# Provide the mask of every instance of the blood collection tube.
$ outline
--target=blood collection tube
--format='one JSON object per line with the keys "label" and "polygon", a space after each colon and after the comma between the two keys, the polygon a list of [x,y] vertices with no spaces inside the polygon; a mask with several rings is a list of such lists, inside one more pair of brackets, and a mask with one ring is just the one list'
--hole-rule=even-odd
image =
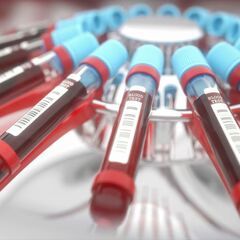
{"label": "blood collection tube", "polygon": [[[127,51],[123,45],[117,41],[113,40],[109,40],[102,45],[81,63],[79,67],[40,101],[28,112],[22,117],[0,137],[0,158],[2,163],[1,176],[0,181],[3,181],[9,174],[13,174],[20,167],[22,162],[27,155],[34,150],[35,147],[58,126],[58,125],[74,108],[78,104],[86,98],[92,90],[99,88],[109,77],[113,77],[116,73],[118,69],[126,60],[128,56]],[[77,50],[77,55],[88,55],[89,53],[83,48],[80,50],[75,49],[72,50]],[[86,46],[92,44],[85,42]]]}
{"label": "blood collection tube", "polygon": [[34,58],[29,61],[10,70],[0,75],[0,105],[5,103],[11,100],[29,90],[45,82],[50,81],[53,79],[63,79],[66,75],[70,74],[73,70],[77,68],[79,64],[88,53],[90,53],[98,46],[96,38],[90,33],[84,33],[77,37],[73,38],[67,41],[63,44],[44,54]]}
{"label": "blood collection tube", "polygon": [[172,4],[165,4],[161,6],[157,9],[157,15],[166,16],[170,16],[179,17],[181,16],[181,12],[179,8],[176,5]]}
{"label": "blood collection tube", "polygon": [[141,3],[142,4],[136,4],[131,7],[128,12],[128,16],[129,18],[133,18],[142,16],[146,16],[153,15],[153,11],[151,7],[149,5]]}
{"label": "blood collection tube", "polygon": [[84,31],[79,27],[75,26],[67,29],[58,30],[50,33],[43,34],[41,38],[39,39],[27,42],[27,41],[23,42],[20,44],[5,48],[0,50],[0,72],[3,72],[30,59],[32,57],[32,53],[35,51],[40,50],[40,53],[43,52],[51,50],[54,46],[57,46],[69,39],[82,33]]}
{"label": "blood collection tube", "polygon": [[45,24],[40,24],[28,28],[26,29],[20,29],[12,33],[1,35],[0,40],[0,49],[12,46],[20,43],[24,41],[29,41],[40,37],[47,29],[47,25]]}
{"label": "blood collection tube", "polygon": [[91,204],[91,211],[94,218],[99,224],[106,221],[113,224],[122,220],[126,213],[128,206],[133,198],[135,188],[133,179],[135,175],[138,162],[141,155],[147,128],[149,115],[152,107],[154,96],[158,88],[161,73],[163,69],[163,54],[160,49],[152,45],[144,45],[137,50],[132,59],[130,70],[126,79],[128,88],[123,97],[113,128],[106,152],[101,168],[94,181],[92,189],[93,194]]}
{"label": "blood collection tube", "polygon": [[172,59],[173,67],[178,77],[191,105],[199,118],[211,147],[217,159],[213,161],[213,162],[227,189],[231,195],[238,210],[240,210],[240,129],[233,115],[228,106],[225,102],[219,91],[215,80],[215,76],[201,52],[196,47],[190,46],[186,46],[176,51]]}

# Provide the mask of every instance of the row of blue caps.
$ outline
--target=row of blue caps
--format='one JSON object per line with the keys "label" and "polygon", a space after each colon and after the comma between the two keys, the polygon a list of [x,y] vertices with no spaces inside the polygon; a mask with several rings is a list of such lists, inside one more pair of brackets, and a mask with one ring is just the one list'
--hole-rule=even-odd
{"label": "row of blue caps", "polygon": [[[123,24],[127,19],[140,16],[144,16],[153,14],[152,8],[146,4],[137,4],[131,7],[127,13],[121,6],[113,6],[104,8],[100,10],[80,12],[71,18],[61,20],[56,23],[55,27],[57,29],[74,25],[78,25],[83,31],[88,31],[92,32],[97,35],[100,35],[104,33],[108,30],[114,30]],[[174,5],[170,4],[165,4],[158,8],[157,14],[161,15],[165,15],[180,16],[181,14],[180,10]]]}
{"label": "row of blue caps", "polygon": [[[61,20],[56,23],[55,30],[51,34],[51,38],[54,46],[58,46],[67,40],[77,36],[85,32],[91,32],[96,35],[100,35],[104,33],[109,30],[113,30],[119,27],[127,18],[125,12],[123,8],[119,6],[114,6],[105,8],[100,11],[85,11],[87,12],[77,14],[73,18]],[[148,15],[152,14],[152,9],[146,4],[137,4],[129,9],[128,18],[131,18],[139,16]],[[158,14],[167,15],[181,15],[180,10],[174,5],[170,4],[166,4],[161,6],[158,10]]]}
{"label": "row of blue caps", "polygon": [[179,79],[181,79],[184,74],[189,70],[194,67],[203,66],[213,70],[213,71],[221,80],[225,82],[229,82],[229,78],[234,69],[240,65],[240,45],[236,45],[234,46],[226,42],[220,42],[211,48],[206,57],[203,54],[197,47],[193,46],[186,46],[179,49],[175,52],[172,58],[172,64],[173,68]]}
{"label": "row of blue caps", "polygon": [[[74,17],[67,19],[61,20],[56,23],[56,29],[68,28],[69,27],[76,26],[80,32],[87,31],[94,33],[96,35],[100,35],[110,30],[114,30],[121,26],[127,19],[139,16],[145,16],[154,14],[152,9],[149,5],[141,3],[143,4],[137,4],[131,7],[127,13],[125,11],[122,7],[118,6],[113,6],[104,8],[98,11],[89,11],[77,13]],[[209,35],[217,37],[225,37],[226,40],[231,43],[235,43],[240,37],[240,21],[239,17],[234,15],[219,11],[219,12],[210,13],[209,10],[202,7],[194,6],[189,8],[182,14],[180,10],[176,5],[172,4],[164,4],[158,8],[156,13],[159,15],[180,16],[183,15],[185,17],[195,22],[209,34]],[[54,37],[54,41],[57,41],[57,37]]]}
{"label": "row of blue caps", "polygon": [[[172,4],[166,4],[157,9],[157,14],[162,15],[166,15],[179,17],[179,16],[183,15],[185,17],[195,22],[202,28],[211,36],[220,37],[224,37],[227,41],[231,43],[235,43],[240,37],[240,19],[238,16],[219,11],[219,12],[212,13],[208,10],[202,7],[194,6],[189,8],[182,14],[180,10],[176,5]],[[142,15],[151,15],[153,12],[149,6],[145,4],[140,4],[132,9],[133,16]],[[240,40],[239,43],[240,45]]]}
{"label": "row of blue caps", "polygon": [[[95,36],[90,33],[85,33],[81,35],[62,44],[62,46],[68,51],[74,64],[74,69],[78,66],[83,59],[89,55],[101,59],[109,69],[110,77],[113,77],[117,72],[120,67],[127,61],[128,57],[128,52],[123,44],[116,40],[109,40],[104,43],[100,46]],[[163,70],[164,58],[162,51],[158,47],[151,45],[144,45],[138,49],[132,59],[130,67],[140,64],[144,64],[150,66],[154,68],[161,74]]]}

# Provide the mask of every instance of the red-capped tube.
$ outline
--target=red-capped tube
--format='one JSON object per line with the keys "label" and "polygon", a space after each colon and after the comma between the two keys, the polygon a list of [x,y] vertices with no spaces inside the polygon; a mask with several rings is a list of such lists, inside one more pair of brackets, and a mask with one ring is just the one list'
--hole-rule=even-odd
{"label": "red-capped tube", "polygon": [[[78,68],[63,81],[51,91],[30,110],[5,132],[0,136],[0,159],[4,162],[2,165],[4,169],[7,165],[10,174],[14,174],[14,172],[19,172],[23,163],[23,160],[41,144],[41,141],[51,134],[74,109],[77,105],[86,100],[87,101],[86,97],[90,94],[92,90],[97,90],[108,78],[113,76],[121,65],[127,60],[127,52],[124,46],[121,43],[111,40],[105,43],[92,53],[91,57],[83,61]],[[97,40],[94,44],[89,44],[80,51],[78,43],[73,50],[76,54],[74,61],[75,65],[79,57],[87,56],[97,44]],[[7,179],[13,179],[8,175],[4,175],[0,180],[0,184]],[[112,62],[106,52],[111,49],[114,54],[110,56],[113,58]],[[89,39],[85,39],[89,43]]]}
{"label": "red-capped tube", "polygon": [[92,189],[93,193],[91,204],[91,211],[95,221],[99,224],[108,222],[110,225],[114,225],[120,221],[121,222],[125,216],[129,205],[133,198],[135,189],[134,178],[136,170],[142,151],[147,128],[149,115],[151,110],[154,96],[158,88],[160,77],[163,67],[163,55],[160,49],[151,45],[144,45],[137,50],[133,57],[130,70],[127,79],[127,89],[123,97],[113,128],[112,132],[106,152],[101,168],[94,181]]}
{"label": "red-capped tube", "polygon": [[[226,188],[230,194],[238,211],[240,210],[240,191],[239,187],[240,183],[240,128],[233,114],[221,94],[217,86],[214,75],[207,63],[207,62],[200,50],[192,46],[187,46],[177,50],[173,56],[173,66],[179,78],[191,105],[199,119],[199,129],[203,129],[206,137],[202,136],[200,141],[204,146]],[[198,130],[194,130],[196,134]],[[201,134],[196,135],[201,136]]]}

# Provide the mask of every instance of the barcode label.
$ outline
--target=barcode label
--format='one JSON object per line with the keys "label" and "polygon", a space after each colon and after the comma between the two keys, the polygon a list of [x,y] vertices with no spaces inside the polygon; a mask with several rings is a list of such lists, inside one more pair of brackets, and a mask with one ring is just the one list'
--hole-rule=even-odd
{"label": "barcode label", "polygon": [[24,68],[20,66],[18,66],[9,71],[7,71],[0,75],[0,83],[2,83],[20,74],[24,72]]}
{"label": "barcode label", "polygon": [[68,91],[68,89],[61,86],[57,86],[46,96],[38,103],[28,112],[21,118],[10,128],[6,131],[8,133],[14,136],[18,136],[20,134],[30,125],[50,107]]}
{"label": "barcode label", "polygon": [[211,105],[214,112],[229,142],[235,155],[238,160],[238,161],[240,165],[240,130],[238,125],[228,107],[225,103],[216,103],[218,104],[213,104]]}
{"label": "barcode label", "polygon": [[115,137],[109,157],[109,161],[112,162],[116,162],[126,164],[128,161],[130,154],[130,153],[132,146],[137,125],[141,111],[142,103],[138,101],[126,101],[126,102],[120,122],[118,126],[117,132]]}

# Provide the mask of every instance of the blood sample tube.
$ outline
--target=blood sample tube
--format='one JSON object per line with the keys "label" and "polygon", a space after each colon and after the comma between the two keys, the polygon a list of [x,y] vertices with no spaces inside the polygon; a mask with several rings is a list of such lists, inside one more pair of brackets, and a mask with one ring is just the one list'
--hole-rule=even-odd
{"label": "blood sample tube", "polygon": [[65,42],[64,44],[57,47],[53,48],[53,50],[34,58],[29,61],[10,70],[0,75],[0,105],[5,103],[8,101],[13,99],[23,93],[42,83],[58,78],[63,78],[77,68],[81,60],[95,49],[98,45],[96,38],[90,33],[84,33],[79,36]]}
{"label": "blood sample tube", "polygon": [[163,69],[163,54],[160,49],[152,45],[144,45],[137,50],[132,59],[130,70],[127,77],[127,89],[123,97],[113,128],[102,166],[94,181],[92,190],[93,194],[91,204],[91,211],[94,218],[99,225],[103,220],[113,224],[122,221],[126,213],[128,206],[133,198],[134,192],[134,177],[143,146],[147,128],[149,115],[152,107],[154,96],[158,88],[161,73]]}
{"label": "blood sample tube", "polygon": [[38,38],[46,31],[47,27],[45,24],[40,24],[28,28],[26,29],[20,29],[15,32],[9,34],[1,35],[0,40],[0,49],[12,46],[20,43],[24,41],[29,41]]}
{"label": "blood sample tube", "polygon": [[136,4],[130,8],[128,12],[128,16],[129,18],[133,18],[143,16],[148,16],[153,14],[153,10],[152,9],[149,5],[141,3],[142,4]]}
{"label": "blood sample tube", "polygon": [[181,12],[180,10],[176,5],[172,4],[165,4],[161,6],[157,9],[157,15],[168,16],[180,17],[181,16]]}
{"label": "blood sample tube", "polygon": [[172,61],[173,67],[178,77],[191,105],[199,118],[204,129],[210,145],[216,157],[214,164],[220,176],[222,177],[227,189],[231,195],[238,210],[240,206],[240,129],[232,113],[219,92],[215,79],[215,75],[211,70],[200,50],[192,46],[188,46],[177,50],[173,56]]}
{"label": "blood sample tube", "polygon": [[21,43],[21,44],[5,48],[0,50],[0,72],[3,72],[11,68],[24,62],[29,60],[31,57],[33,52],[37,50],[40,50],[40,52],[43,52],[51,50],[54,46],[57,46],[69,39],[82,33],[84,31],[79,27],[75,26],[67,29],[58,30],[51,33],[42,34],[44,35],[39,39],[33,41],[25,42]]}
{"label": "blood sample tube", "polygon": [[[75,105],[84,100],[87,95],[92,91],[100,87],[109,77],[113,77],[116,73],[118,69],[126,60],[128,56],[127,51],[123,45],[117,41],[113,40],[109,40],[102,45],[81,63],[79,67],[40,101],[28,112],[22,117],[0,137],[0,157],[2,164],[1,175],[3,176],[0,180],[3,181],[5,177],[17,170],[21,165],[21,163],[28,154],[34,150],[34,147],[38,145],[44,137],[48,135],[73,109]],[[79,55],[89,54],[83,47],[82,52],[78,51],[77,57]],[[84,44],[89,45],[88,42]]]}

